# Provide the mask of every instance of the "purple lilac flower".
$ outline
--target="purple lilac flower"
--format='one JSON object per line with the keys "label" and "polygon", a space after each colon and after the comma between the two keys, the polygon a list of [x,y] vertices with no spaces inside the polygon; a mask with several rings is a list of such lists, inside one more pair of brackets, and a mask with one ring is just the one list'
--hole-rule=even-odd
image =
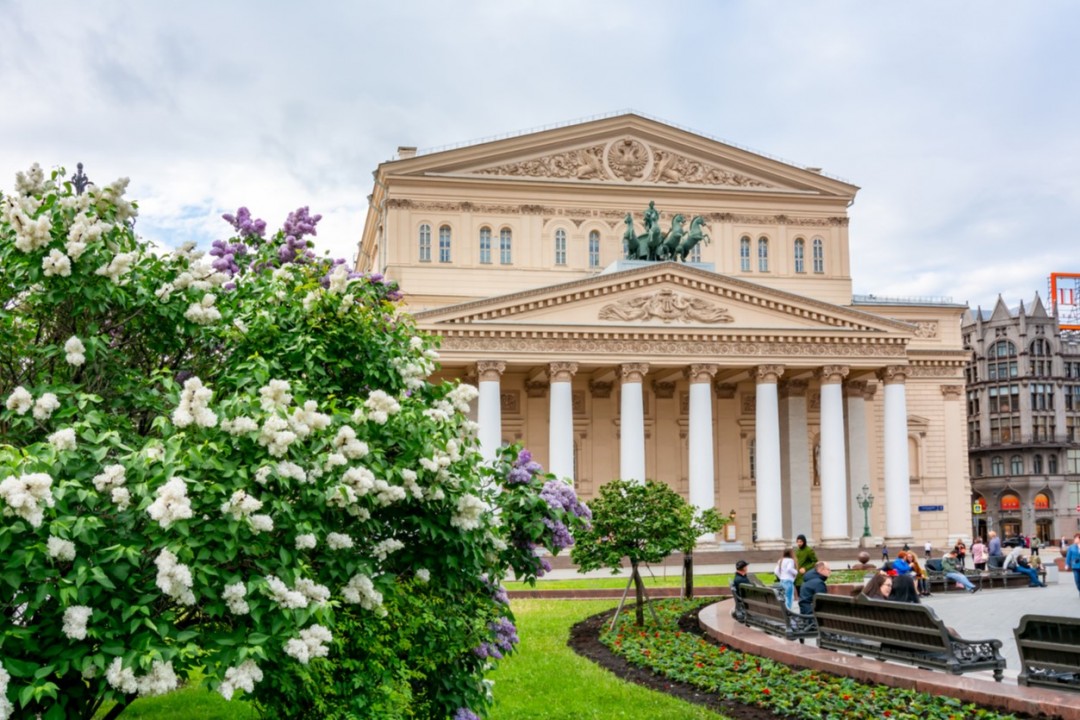
{"label": "purple lilac flower", "polygon": [[507,476],[507,483],[512,484],[526,484],[530,482],[533,476],[523,467],[513,466]]}
{"label": "purple lilac flower", "polygon": [[488,627],[495,635],[495,645],[502,651],[507,652],[511,651],[515,645],[520,642],[515,625],[508,618],[500,617],[496,621],[489,623]]}
{"label": "purple lilac flower", "polygon": [[523,466],[532,461],[532,456],[530,451],[526,449],[522,449],[519,453],[515,464]]}
{"label": "purple lilac flower", "polygon": [[551,541],[552,549],[556,554],[565,548],[573,546],[575,541],[565,524],[560,521],[544,517],[542,521],[547,528],[552,531],[552,537]]}
{"label": "purple lilac flower", "polygon": [[479,716],[467,708],[462,707],[457,710],[451,720],[480,720]]}
{"label": "purple lilac flower", "polygon": [[395,289],[391,291],[387,294],[387,300],[393,301],[397,301],[403,298],[403,294],[401,291]]}
{"label": "purple lilac flower", "polygon": [[266,226],[265,220],[257,219],[252,219],[250,212],[247,207],[240,207],[235,215],[229,214],[223,214],[222,218],[231,224],[241,237],[264,237]]}
{"label": "purple lilac flower", "polygon": [[222,240],[214,240],[209,254],[216,259],[211,263],[215,270],[233,276],[241,270],[236,258],[241,257],[247,253],[247,247],[241,243],[228,243]]}
{"label": "purple lilac flower", "polygon": [[296,240],[301,240],[306,235],[316,235],[316,225],[322,218],[321,213],[311,217],[308,206],[304,206],[289,214],[283,226],[284,234],[288,237],[292,237]]}

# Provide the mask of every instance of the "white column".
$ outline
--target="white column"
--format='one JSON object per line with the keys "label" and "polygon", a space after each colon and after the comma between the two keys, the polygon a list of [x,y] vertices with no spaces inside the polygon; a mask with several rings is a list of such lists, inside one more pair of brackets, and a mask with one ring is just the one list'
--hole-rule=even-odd
{"label": "white column", "polygon": [[[690,383],[689,396],[688,460],[689,499],[691,504],[700,509],[715,509],[715,478],[713,436],[713,424],[711,388],[712,379],[718,369],[718,365],[708,364],[693,364],[685,371]],[[706,540],[714,540],[711,535]]]}
{"label": "white column", "polygon": [[620,449],[620,475],[623,480],[645,481],[645,460],[644,413],[642,387],[644,376],[648,371],[648,364],[636,363],[620,365],[621,380]]}
{"label": "white column", "polygon": [[871,547],[880,544],[881,538],[874,535],[872,520],[871,522],[871,537],[862,539],[864,524],[864,516],[862,508],[854,500],[862,491],[864,484],[870,492],[874,491],[871,480],[869,454],[869,438],[867,410],[867,400],[871,399],[876,391],[876,385],[862,380],[847,382],[844,387],[846,400],[845,415],[845,423],[847,430],[846,443],[848,474],[847,500],[849,504],[849,525],[853,536],[860,538],[860,546]]}
{"label": "white column", "polygon": [[821,456],[820,460],[821,488],[820,492],[822,533],[820,543],[824,547],[851,547],[848,526],[847,477],[845,450],[843,396],[842,382],[848,371],[847,366],[831,365],[822,367],[817,373],[820,384],[820,406]]}
{"label": "white column", "polygon": [[755,466],[756,488],[757,548],[771,550],[780,549],[786,545],[782,535],[782,509],[778,391],[777,385],[784,368],[779,365],[764,365],[753,368],[756,379],[755,424]]}
{"label": "white column", "polygon": [[549,370],[550,390],[549,435],[549,450],[550,454],[549,471],[557,477],[567,479],[573,482],[574,478],[573,413],[572,400],[572,378],[578,367],[576,363],[568,362],[550,363]]}
{"label": "white column", "polygon": [[484,460],[490,462],[496,457],[502,444],[501,401],[500,380],[506,366],[504,362],[494,361],[478,361],[477,372],[479,379],[478,415],[480,451]]}
{"label": "white column", "polygon": [[792,541],[799,534],[806,535],[811,545],[816,545],[813,523],[811,490],[812,484],[811,448],[808,435],[807,416],[807,392],[809,383],[806,379],[790,378],[779,384],[779,422],[781,442],[781,489],[783,516],[782,523],[782,535]]}
{"label": "white column", "polygon": [[910,472],[908,464],[908,436],[905,379],[906,381],[907,366],[888,366],[878,373],[884,385],[884,434],[886,542],[895,545],[911,540]]}

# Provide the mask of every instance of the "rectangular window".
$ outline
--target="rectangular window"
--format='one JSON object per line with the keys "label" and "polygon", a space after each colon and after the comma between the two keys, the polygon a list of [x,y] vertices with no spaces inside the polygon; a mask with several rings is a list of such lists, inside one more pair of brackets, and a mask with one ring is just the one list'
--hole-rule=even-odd
{"label": "rectangular window", "polygon": [[740,240],[740,269],[744,272],[749,272],[751,269],[750,244],[750,239],[745,237]]}
{"label": "rectangular window", "polygon": [[599,233],[594,231],[589,234],[589,268],[596,268],[600,267],[600,240]]}
{"label": "rectangular window", "polygon": [[560,229],[555,233],[555,261],[556,265],[566,265],[566,244],[566,235],[565,231]]}
{"label": "rectangular window", "polygon": [[765,238],[760,238],[758,242],[758,250],[759,272],[768,272],[769,268],[768,251],[768,240]]}
{"label": "rectangular window", "polygon": [[441,226],[439,232],[439,260],[442,264],[451,262],[451,232],[449,226]]}
{"label": "rectangular window", "polygon": [[823,242],[820,238],[813,241],[813,264],[814,272],[819,274],[824,272]]}
{"label": "rectangular window", "polygon": [[431,227],[425,224],[420,226],[419,235],[419,260],[422,262],[431,262],[431,252],[432,248],[431,241]]}
{"label": "rectangular window", "polygon": [[1068,449],[1066,452],[1066,474],[1075,475],[1080,473],[1080,449]]}
{"label": "rectangular window", "polygon": [[482,228],[480,231],[480,263],[485,264],[489,264],[492,262],[491,257],[491,230],[488,228]]}
{"label": "rectangular window", "polygon": [[805,242],[801,239],[796,239],[794,249],[795,273],[805,273],[805,260],[804,256],[805,250]]}

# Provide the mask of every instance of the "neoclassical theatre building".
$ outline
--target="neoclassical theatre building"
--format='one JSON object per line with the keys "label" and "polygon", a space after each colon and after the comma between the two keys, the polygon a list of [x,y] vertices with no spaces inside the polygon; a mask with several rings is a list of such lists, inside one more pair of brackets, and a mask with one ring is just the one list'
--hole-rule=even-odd
{"label": "neoclassical theatre building", "polygon": [[490,455],[502,443],[521,442],[554,473],[570,479],[585,499],[614,477],[665,481],[696,505],[735,515],[732,543],[775,550],[802,532],[821,546],[846,547],[877,541],[943,544],[971,533],[971,508],[965,428],[962,305],[852,295],[848,210],[859,188],[816,169],[796,166],[636,114],[624,114],[426,153],[407,146],[378,168],[357,260],[359,270],[378,271],[400,282],[420,327],[441,337],[442,376],[462,378],[480,388],[477,411],[483,451]]}

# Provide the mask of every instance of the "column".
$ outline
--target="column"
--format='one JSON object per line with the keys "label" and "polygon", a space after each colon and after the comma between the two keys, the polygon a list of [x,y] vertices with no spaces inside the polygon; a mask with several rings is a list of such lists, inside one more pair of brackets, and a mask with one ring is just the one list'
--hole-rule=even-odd
{"label": "column", "polygon": [[817,373],[820,384],[821,401],[820,420],[821,449],[820,458],[821,490],[820,494],[822,533],[820,544],[824,547],[851,547],[848,526],[847,472],[846,468],[842,382],[848,373],[848,366],[830,365],[821,368]]}
{"label": "column", "polygon": [[[950,544],[955,544],[957,540],[970,538],[972,533],[970,484],[964,481],[969,463],[966,439],[966,409],[964,405],[964,387],[961,383],[940,385],[944,408],[944,430],[943,439],[945,458],[947,529],[947,537]],[[921,529],[927,534],[926,521]],[[940,530],[933,535],[940,536]],[[924,447],[924,452],[930,448]]]}
{"label": "column", "polygon": [[886,526],[885,541],[890,544],[898,545],[911,540],[910,473],[908,463],[908,436],[905,380],[908,370],[907,366],[888,366],[879,372],[878,377],[884,384],[884,429],[885,497]]}
{"label": "column", "polygon": [[477,372],[479,379],[478,416],[480,449],[483,459],[490,462],[496,457],[502,444],[501,401],[500,381],[507,364],[503,362],[495,361],[478,361]]}
{"label": "column", "polygon": [[[869,442],[867,410],[867,401],[873,397],[877,386],[862,380],[847,382],[844,386],[846,399],[845,422],[847,428],[846,443],[848,475],[847,500],[849,504],[849,521],[853,536],[861,537],[864,526],[864,511],[854,499],[861,493],[864,485],[868,487],[870,492],[874,492],[874,485],[871,480],[869,455]],[[881,541],[874,534],[871,526],[871,537],[860,541],[860,545],[864,547],[876,546]]]}
{"label": "column", "polygon": [[620,442],[620,475],[622,480],[635,480],[643,483],[645,479],[645,457],[644,416],[642,385],[644,377],[648,370],[648,363],[633,363],[620,365],[621,387]]}
{"label": "column", "polygon": [[782,535],[782,509],[778,396],[778,381],[784,370],[782,365],[765,365],[754,368],[753,373],[756,379],[755,456],[757,533],[757,544],[758,549],[773,550],[781,549],[786,544]]}
{"label": "column", "polygon": [[785,538],[792,539],[799,534],[805,534],[811,543],[815,545],[812,524],[811,472],[811,450],[808,436],[807,419],[807,397],[808,381],[804,379],[787,379],[779,385],[779,424],[781,443],[781,492],[783,500],[783,518],[782,533]]}
{"label": "column", "polygon": [[692,364],[685,372],[690,384],[689,395],[688,460],[689,499],[691,504],[700,509],[715,509],[715,481],[711,384],[719,366],[712,364]]}
{"label": "column", "polygon": [[577,362],[558,362],[549,364],[550,396],[549,429],[549,471],[557,477],[574,481],[574,475],[573,415],[572,398],[572,379],[578,368]]}

